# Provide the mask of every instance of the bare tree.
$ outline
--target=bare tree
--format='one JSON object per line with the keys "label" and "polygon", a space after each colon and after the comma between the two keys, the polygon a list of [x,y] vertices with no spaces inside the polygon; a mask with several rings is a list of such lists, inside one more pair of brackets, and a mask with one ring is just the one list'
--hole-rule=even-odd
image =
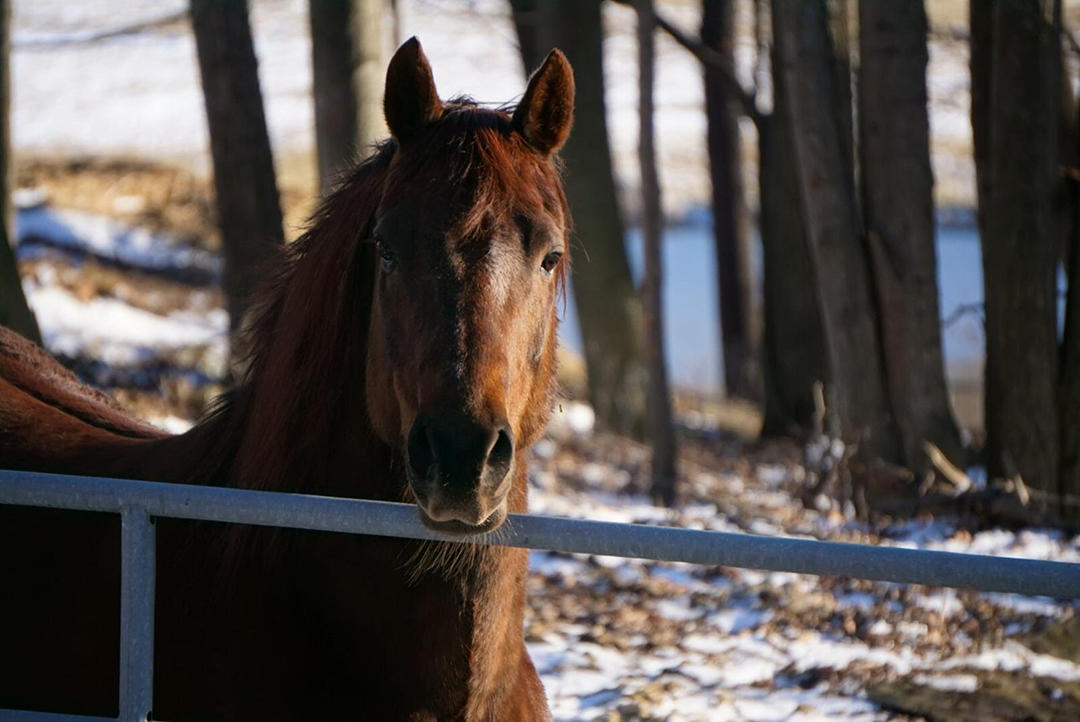
{"label": "bare tree", "polygon": [[28,305],[23,291],[14,253],[5,227],[0,227],[0,325],[11,329],[38,344],[42,343],[40,332],[33,314]]}
{"label": "bare tree", "polygon": [[950,406],[942,354],[933,199],[933,177],[930,158],[926,69],[928,61],[926,13],[922,2],[908,0],[879,0],[859,3],[859,117],[863,210],[872,260],[890,396],[902,443],[902,462],[920,472],[930,467],[922,445],[929,440],[954,460],[959,460],[961,449],[959,433]]}
{"label": "bare tree", "polygon": [[[1061,367],[1061,384],[1059,410],[1061,456],[1059,490],[1062,495],[1080,497],[1080,228],[1080,198],[1074,182],[1070,192],[1072,196],[1072,216],[1070,220],[1073,227],[1067,262],[1068,291],[1066,304],[1064,334],[1060,357]],[[1076,506],[1063,504],[1060,510],[1063,516],[1074,521],[1080,511]]]}
{"label": "bare tree", "polygon": [[509,0],[520,52],[526,76],[538,68],[545,56],[546,28],[547,24],[546,17],[551,11],[547,4],[554,0]]}
{"label": "bare tree", "polygon": [[[795,158],[784,80],[777,61],[772,61],[774,108],[772,113],[763,112],[756,103],[756,88],[744,88],[737,79],[729,59],[716,50],[685,34],[661,15],[655,15],[658,26],[714,72],[713,77],[743,115],[752,121],[758,132],[760,212],[759,217],[763,251],[763,277],[764,315],[762,368],[765,391],[765,417],[761,433],[768,436],[798,434],[811,427],[816,409],[813,390],[816,382],[828,382],[829,376],[818,301],[817,278],[802,217],[799,182],[791,171]],[[761,58],[766,58],[767,0],[756,0],[755,13]]]}
{"label": "bare tree", "polygon": [[7,327],[40,344],[41,336],[35,318],[28,305],[22,288],[12,244],[14,240],[14,226],[10,198],[12,172],[10,134],[10,31],[11,9],[9,0],[0,0],[0,325]]}
{"label": "bare tree", "polygon": [[[617,197],[607,131],[600,2],[571,0],[513,1],[516,24],[525,63],[533,68],[538,61],[528,55],[553,46],[562,49],[573,66],[577,88],[574,130],[560,154],[566,166],[566,190],[573,213],[577,249],[571,277],[584,345],[590,400],[602,427],[641,436],[645,430],[645,391],[647,374],[643,360],[643,314],[641,301],[630,272]],[[540,32],[540,41],[528,34]]]}
{"label": "bare tree", "polygon": [[992,89],[993,13],[993,0],[970,0],[969,5],[971,101],[971,120],[973,135],[973,154],[975,163],[977,194],[977,221],[981,237],[985,233],[987,222],[986,217],[990,200],[990,102]]}
{"label": "bare tree", "polygon": [[[853,85],[855,60],[852,55],[855,45],[852,36],[852,27],[855,16],[851,8],[852,0],[825,0],[827,38],[832,54],[831,70],[833,78],[831,89],[832,105],[840,135],[841,159],[846,172],[846,182],[855,190],[858,186],[857,163],[859,159],[857,147],[859,139],[855,131],[856,125]],[[857,191],[854,196],[858,212],[859,197]]]}
{"label": "bare tree", "polygon": [[348,169],[357,156],[365,155],[365,149],[386,133],[382,115],[383,69],[382,57],[384,0],[309,0],[309,15],[312,41],[313,87],[318,168],[322,190],[326,191],[342,171]]}
{"label": "bare tree", "polygon": [[[753,272],[751,260],[751,243],[747,219],[738,120],[741,111],[725,86],[724,70],[707,62],[704,66],[704,88],[707,123],[707,142],[712,190],[712,205],[723,362],[723,382],[727,395],[733,397],[755,397],[760,375],[756,360],[760,337],[753,299]],[[715,51],[728,66],[727,73],[734,73],[735,0],[703,0],[701,43]]]}
{"label": "bare tree", "polygon": [[759,164],[760,228],[763,252],[764,333],[763,366],[765,385],[765,412],[762,435],[770,436],[798,434],[812,428],[816,407],[813,390],[816,382],[831,386],[824,333],[819,305],[818,280],[801,208],[801,191],[798,178],[792,171],[796,161],[785,78],[776,59],[774,47],[772,67],[774,110],[757,123],[759,139]]}
{"label": "bare tree", "polygon": [[[1059,358],[1060,366],[1060,385],[1058,410],[1060,447],[1059,490],[1063,496],[1080,497],[1080,105],[1067,72],[1061,74],[1062,107],[1059,155],[1062,169],[1062,194],[1059,220],[1067,283],[1067,291],[1064,320],[1064,331]],[[1062,502],[1059,510],[1063,518],[1073,522],[1080,520],[1080,506]]]}
{"label": "bare tree", "polygon": [[825,0],[774,0],[772,14],[778,65],[775,72],[782,73],[796,160],[794,171],[799,181],[801,205],[814,264],[831,381],[829,400],[846,440],[859,442],[861,455],[895,461],[898,452],[896,435],[884,383],[880,343],[869,277],[869,261],[864,245],[850,167],[845,162],[845,130],[837,115],[834,99],[837,94],[833,50],[828,33]]}
{"label": "bare tree", "polygon": [[218,220],[222,236],[226,266],[224,282],[232,331],[240,327],[251,293],[257,282],[256,270],[283,242],[282,215],[260,88],[246,0],[191,0],[191,12],[206,108],[213,164]]}
{"label": "bare tree", "polygon": [[1058,487],[1058,357],[1056,303],[1056,275],[1059,251],[1053,196],[1058,186],[1058,136],[1061,60],[1060,47],[1061,9],[1059,0],[1020,1],[1016,0],[978,1],[971,4],[972,54],[972,120],[977,168],[983,260],[986,328],[985,400],[989,475],[1010,477],[1018,473],[1031,487],[1054,492]]}
{"label": "bare tree", "polygon": [[662,293],[663,269],[661,246],[663,230],[662,200],[656,161],[654,119],[655,18],[651,0],[634,0],[638,18],[637,30],[639,78],[639,141],[638,154],[641,173],[642,223],[644,258],[645,355],[649,377],[647,397],[649,429],[652,446],[652,496],[656,503],[673,506],[675,499],[676,463],[676,445],[664,348]]}

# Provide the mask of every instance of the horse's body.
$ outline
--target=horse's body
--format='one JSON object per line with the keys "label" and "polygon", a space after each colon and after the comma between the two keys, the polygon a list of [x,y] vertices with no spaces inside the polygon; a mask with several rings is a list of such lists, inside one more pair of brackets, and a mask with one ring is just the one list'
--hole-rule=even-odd
{"label": "horse's body", "polygon": [[[551,156],[568,133],[573,86],[565,60],[556,52],[536,74],[514,116],[464,103],[440,104],[420,45],[411,40],[395,56],[388,74],[386,108],[393,139],[360,166],[323,207],[270,281],[250,334],[250,368],[245,380],[201,423],[182,436],[163,436],[80,384],[37,348],[0,328],[0,467],[414,502],[426,525],[471,534],[499,526],[507,512],[526,512],[525,451],[541,432],[550,410],[554,366],[555,298],[569,219]],[[431,546],[402,540],[250,528],[159,519],[154,717],[164,719],[548,720],[543,690],[523,643],[525,551],[467,545]],[[115,515],[0,507],[0,706],[111,716],[117,713],[119,626],[119,523]]]}

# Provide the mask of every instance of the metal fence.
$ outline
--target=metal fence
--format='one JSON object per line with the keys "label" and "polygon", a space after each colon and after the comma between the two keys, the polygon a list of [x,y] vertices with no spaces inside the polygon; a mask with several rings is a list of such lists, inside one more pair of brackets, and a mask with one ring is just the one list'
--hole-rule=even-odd
{"label": "metal fence", "polygon": [[[412,505],[259,491],[0,470],[0,504],[120,513],[122,522],[120,721],[147,721],[152,705],[155,569],[155,534],[152,517],[166,517],[427,540],[464,541],[572,553],[592,554],[823,575],[846,576],[871,580],[1080,599],[1080,564],[696,530],[658,526],[578,520],[538,515],[510,515],[500,534],[466,538],[440,534],[423,527]],[[0,710],[0,720],[97,720],[101,718]]]}

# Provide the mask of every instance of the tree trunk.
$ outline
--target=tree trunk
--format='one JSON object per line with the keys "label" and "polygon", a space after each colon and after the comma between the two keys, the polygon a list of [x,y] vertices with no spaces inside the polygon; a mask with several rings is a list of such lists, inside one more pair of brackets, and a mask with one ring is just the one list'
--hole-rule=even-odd
{"label": "tree trunk", "polygon": [[539,67],[545,56],[545,38],[546,34],[544,18],[546,7],[541,6],[546,0],[509,0],[518,41],[520,54],[523,62],[526,78]]}
{"label": "tree trunk", "polygon": [[791,128],[804,217],[814,265],[817,270],[819,300],[832,384],[827,397],[846,441],[859,443],[860,456],[894,461],[897,457],[897,439],[885,388],[875,310],[869,282],[869,260],[859,227],[858,210],[845,157],[843,134],[832,99],[836,97],[834,59],[827,30],[824,0],[773,0],[774,36],[788,103],[788,118]]}
{"label": "tree trunk", "polygon": [[653,453],[651,493],[655,503],[673,507],[675,500],[676,463],[676,446],[664,349],[662,294],[663,272],[661,246],[663,230],[663,217],[660,187],[655,154],[654,107],[655,20],[651,0],[634,0],[638,16],[639,114],[639,143],[638,152],[641,175],[642,215],[642,231],[644,251],[644,276],[643,291],[645,315],[645,352],[649,377],[647,396],[648,420]]}
{"label": "tree trunk", "polygon": [[283,242],[282,218],[270,144],[264,114],[246,0],[191,0],[191,12],[205,101],[213,163],[218,219],[222,236],[226,265],[224,281],[232,332],[239,329],[258,276],[257,269]]}
{"label": "tree trunk", "polygon": [[987,231],[986,215],[989,207],[991,194],[990,179],[991,166],[990,159],[990,113],[992,89],[993,11],[993,0],[970,0],[969,5],[971,100],[971,117],[973,148],[976,176],[977,204],[977,221],[981,238],[985,238]]}
{"label": "tree trunk", "polygon": [[[1062,97],[1060,146],[1059,153],[1063,170],[1060,224],[1065,269],[1067,274],[1067,291],[1063,339],[1060,352],[1059,432],[1060,448],[1059,490],[1061,494],[1080,498],[1080,106],[1067,73],[1062,71],[1061,86]],[[1059,511],[1062,517],[1071,522],[1080,521],[1080,505],[1061,503]]]}
{"label": "tree trunk", "polygon": [[859,156],[857,148],[859,140],[855,132],[855,107],[852,88],[853,74],[853,51],[855,43],[852,38],[852,19],[851,0],[826,0],[827,35],[833,58],[831,67],[833,76],[832,95],[836,121],[840,130],[842,160],[846,173],[846,181],[852,191],[858,211],[859,205],[857,163]]}
{"label": "tree trunk", "polygon": [[[986,317],[985,400],[989,475],[993,477],[1019,474],[1031,487],[1051,491],[1058,489],[1057,352],[1056,281],[1059,242],[1052,197],[1058,185],[1058,133],[1060,93],[1060,1],[999,0],[993,3],[989,104],[973,104],[973,127],[976,132],[976,159],[989,164],[989,178],[984,167],[979,180]],[[974,21],[986,9],[973,6],[973,89],[984,81],[986,39],[975,35],[987,27]]]}
{"label": "tree trunk", "polygon": [[815,411],[813,389],[815,382],[831,385],[818,300],[817,277],[801,212],[801,191],[793,169],[795,162],[783,74],[778,71],[779,63],[773,59],[774,112],[758,124],[759,144],[760,230],[763,250],[764,339],[765,413],[762,436],[797,435],[811,428]]}
{"label": "tree trunk", "polygon": [[327,191],[342,172],[350,168],[357,157],[366,156],[368,147],[386,133],[382,115],[383,73],[382,51],[383,0],[310,0],[309,13],[312,43],[313,86],[318,167],[322,191]]}
{"label": "tree trunk", "polygon": [[950,407],[942,353],[934,221],[933,178],[930,158],[926,67],[928,62],[926,13],[922,3],[909,0],[878,0],[859,4],[861,173],[864,218],[874,267],[887,381],[901,439],[902,462],[919,473],[931,468],[922,443],[930,440],[951,459],[958,462],[962,451],[958,430]]}
{"label": "tree trunk", "polygon": [[[728,397],[757,398],[760,374],[755,358],[760,336],[754,311],[751,245],[747,222],[739,138],[738,109],[728,94],[721,70],[709,64],[704,64],[704,88],[707,123],[707,148],[709,154],[720,323],[724,388]],[[734,38],[735,0],[704,0],[701,33],[702,44],[719,51],[730,69],[734,69]]]}
{"label": "tree trunk", "polygon": [[[1060,354],[1061,366],[1061,382],[1059,413],[1061,453],[1059,490],[1061,494],[1080,498],[1080,192],[1074,179],[1070,187],[1071,205],[1071,234],[1067,268],[1068,286],[1065,314],[1064,336]],[[1080,520],[1080,508],[1072,504],[1061,503],[1059,510],[1063,518],[1073,521]]]}
{"label": "tree trunk", "polygon": [[[645,394],[647,374],[643,361],[643,313],[640,299],[631,276],[617,198],[607,131],[603,68],[601,3],[573,0],[542,0],[539,4],[541,21],[539,25],[540,41],[521,39],[522,52],[536,52],[536,48],[560,47],[574,68],[576,90],[574,130],[560,154],[566,167],[566,191],[573,214],[576,255],[572,267],[572,283],[584,345],[590,398],[601,428],[641,436],[645,431]],[[517,22],[518,33],[529,33],[528,25]],[[525,64],[535,67],[537,60],[524,56]],[[514,0],[514,8],[524,4]]]}
{"label": "tree trunk", "polygon": [[407,39],[403,37],[403,22],[402,18],[403,12],[399,0],[389,0],[391,16],[392,31],[392,45],[396,47],[400,46]]}
{"label": "tree trunk", "polygon": [[10,199],[12,171],[10,135],[10,31],[11,9],[9,0],[0,0],[0,324],[39,344],[43,341],[33,314],[29,308],[22,288],[13,248],[15,240],[14,221]]}
{"label": "tree trunk", "polygon": [[22,287],[14,253],[4,224],[0,224],[0,325],[13,330],[30,340],[40,345],[42,340],[35,318],[27,303]]}

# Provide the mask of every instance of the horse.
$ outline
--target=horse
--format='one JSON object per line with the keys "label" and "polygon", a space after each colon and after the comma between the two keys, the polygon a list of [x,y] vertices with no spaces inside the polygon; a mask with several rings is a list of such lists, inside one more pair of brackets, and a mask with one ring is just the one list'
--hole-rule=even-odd
{"label": "horse", "polygon": [[[325,198],[301,237],[284,249],[266,276],[245,331],[246,373],[191,431],[174,437],[147,427],[102,395],[83,386],[41,350],[10,332],[0,332],[0,468],[409,502],[428,528],[463,537],[464,543],[441,543],[159,519],[153,717],[164,719],[325,719],[509,721],[550,719],[545,693],[522,638],[527,551],[467,542],[471,534],[496,533],[509,514],[527,512],[527,450],[543,433],[554,401],[557,300],[565,290],[571,220],[556,156],[572,125],[574,86],[571,66],[557,49],[546,58],[515,107],[486,108],[467,98],[440,100],[423,47],[414,37],[397,50],[387,69],[384,111],[390,135]],[[119,524],[116,515],[0,506],[0,707],[116,717],[119,645]]]}

